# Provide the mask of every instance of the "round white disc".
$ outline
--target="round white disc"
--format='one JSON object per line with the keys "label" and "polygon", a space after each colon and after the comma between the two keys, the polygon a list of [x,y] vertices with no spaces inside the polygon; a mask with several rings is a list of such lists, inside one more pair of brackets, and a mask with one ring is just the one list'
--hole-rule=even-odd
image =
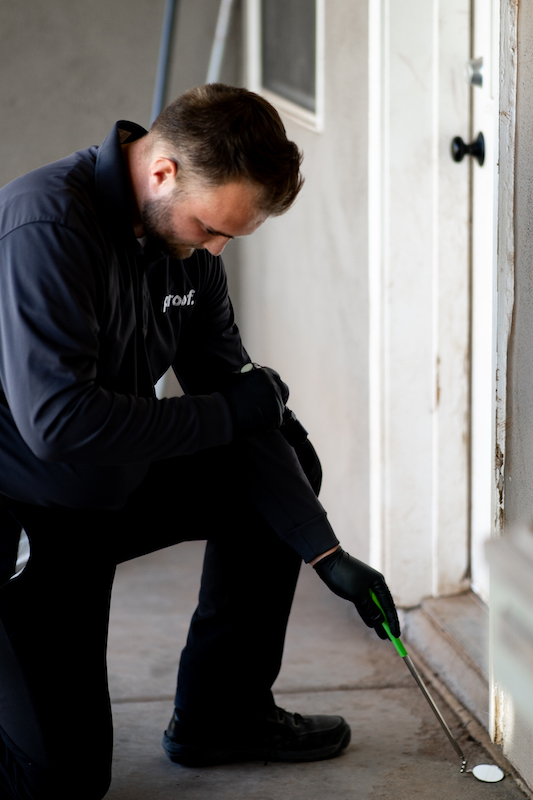
{"label": "round white disc", "polygon": [[504,773],[497,765],[479,764],[472,769],[473,775],[479,780],[485,782],[498,782],[504,778]]}

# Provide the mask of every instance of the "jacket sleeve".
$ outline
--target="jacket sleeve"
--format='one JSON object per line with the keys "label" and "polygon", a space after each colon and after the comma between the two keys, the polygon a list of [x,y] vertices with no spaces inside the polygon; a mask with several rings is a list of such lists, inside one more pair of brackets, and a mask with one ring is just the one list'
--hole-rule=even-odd
{"label": "jacket sleeve", "polygon": [[[245,487],[254,505],[275,531],[307,561],[334,547],[339,543],[327,519],[326,512],[315,495],[302,469],[294,451],[278,430],[267,434],[251,437],[236,444],[240,449]],[[228,293],[222,261],[218,258],[209,271],[209,286],[194,322],[181,342],[174,365],[176,372],[187,391],[199,392],[214,391],[223,379],[225,373],[239,369],[251,359],[242,344]]]}
{"label": "jacket sleeve", "polygon": [[340,543],[327,518],[326,512],[313,491],[299,463],[294,450],[285,440],[279,430],[249,438],[241,445],[248,492],[254,505],[279,536],[298,552],[307,563]]}
{"label": "jacket sleeve", "polygon": [[243,346],[238,328],[235,322],[234,313],[228,290],[226,274],[222,260],[204,253],[205,261],[201,268],[203,283],[200,301],[191,322],[181,335],[173,367],[185,391],[192,394],[201,394],[214,391],[222,385],[225,376],[230,372],[239,371],[243,365],[249,362],[250,358]]}
{"label": "jacket sleeve", "polygon": [[213,394],[161,400],[113,391],[100,385],[97,379],[97,368],[100,351],[100,310],[106,300],[105,272],[101,256],[91,239],[64,225],[43,221],[24,225],[5,236],[0,243],[0,377],[3,391],[17,427],[26,444],[39,459],[77,464],[119,464],[146,461],[194,452],[202,448],[228,443],[232,437],[232,425],[228,407],[221,394]]}

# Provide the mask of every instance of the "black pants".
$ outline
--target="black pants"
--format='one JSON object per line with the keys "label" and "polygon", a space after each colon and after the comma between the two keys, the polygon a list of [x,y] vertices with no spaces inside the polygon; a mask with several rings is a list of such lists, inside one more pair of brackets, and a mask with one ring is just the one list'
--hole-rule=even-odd
{"label": "black pants", "polygon": [[4,517],[0,547],[8,561],[21,525],[26,531],[31,543],[31,559],[20,576],[0,587],[0,797],[21,800],[100,800],[109,789],[112,751],[112,722],[107,683],[106,652],[110,597],[116,564],[184,540],[208,539],[198,608],[194,614],[179,669],[176,706],[190,719],[214,722],[258,715],[273,703],[270,689],[280,669],[285,632],[301,561],[297,553],[280,540],[242,495],[232,448],[221,448],[198,455],[156,463],[124,509],[114,512],[87,512],[49,509],[13,503],[9,508],[11,518]]}

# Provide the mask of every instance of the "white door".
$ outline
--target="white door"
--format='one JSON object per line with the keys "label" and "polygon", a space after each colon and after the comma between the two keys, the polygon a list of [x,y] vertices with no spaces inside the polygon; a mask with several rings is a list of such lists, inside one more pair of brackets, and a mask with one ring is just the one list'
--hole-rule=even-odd
{"label": "white door", "polygon": [[495,240],[495,220],[497,189],[495,177],[495,147],[498,89],[498,42],[499,0],[473,0],[473,59],[470,63],[470,73],[472,84],[472,116],[471,137],[474,142],[481,132],[484,139],[485,152],[483,166],[472,158],[472,372],[471,395],[471,554],[472,588],[484,601],[488,602],[489,590],[489,576],[483,547],[493,528],[491,505],[491,485],[493,469],[493,440],[494,394],[493,381],[495,270],[496,249]]}
{"label": "white door", "polygon": [[371,561],[384,572],[399,605],[417,605],[424,597],[454,594],[469,587],[469,416],[470,304],[469,221],[470,189],[468,159],[456,165],[449,154],[452,137],[461,135],[468,141],[470,115],[469,92],[463,73],[470,51],[470,0],[439,0],[433,4],[416,0],[383,0],[370,3],[369,172],[369,309]]}

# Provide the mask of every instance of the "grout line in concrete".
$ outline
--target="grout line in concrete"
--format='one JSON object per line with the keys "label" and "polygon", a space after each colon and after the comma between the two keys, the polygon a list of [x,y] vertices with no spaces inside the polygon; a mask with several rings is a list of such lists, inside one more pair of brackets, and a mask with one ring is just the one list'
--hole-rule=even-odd
{"label": "grout line in concrete", "polygon": [[169,695],[167,696],[147,696],[133,697],[115,698],[111,698],[111,705],[143,703],[164,702],[174,702],[175,695]]}
{"label": "grout line in concrete", "polygon": [[[410,691],[412,687],[397,683],[387,683],[385,684],[355,685],[325,686],[319,686],[303,687],[284,689],[272,689],[275,695],[311,694],[316,693],[339,692],[372,691],[390,689],[406,689]],[[111,705],[160,702],[174,702],[174,695],[162,696],[148,696],[111,698]]]}
{"label": "grout line in concrete", "polygon": [[326,686],[315,686],[299,688],[279,689],[273,688],[273,694],[278,695],[303,694],[337,692],[372,691],[390,689],[404,689],[411,690],[411,687],[402,683],[383,683],[385,684],[354,685]]}

